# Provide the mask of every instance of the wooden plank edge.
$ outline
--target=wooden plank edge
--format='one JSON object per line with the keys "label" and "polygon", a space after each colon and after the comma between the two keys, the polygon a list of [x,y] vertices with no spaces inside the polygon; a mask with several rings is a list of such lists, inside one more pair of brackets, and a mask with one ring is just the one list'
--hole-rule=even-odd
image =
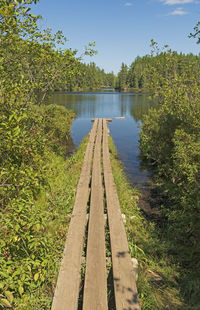
{"label": "wooden plank edge", "polygon": [[[76,197],[73,211],[68,232],[62,259],[60,268],[57,280],[57,283],[53,299],[51,310],[64,310],[68,309],[72,310],[76,310],[78,305],[78,300],[80,279],[80,275],[82,255],[83,246],[85,231],[85,224],[87,203],[89,195],[89,186],[91,170],[91,166],[93,154],[93,150],[96,136],[98,120],[96,120],[91,130],[87,147],[80,177],[77,189]],[[90,168],[87,177],[87,182],[89,183],[84,182],[85,190],[88,192],[85,192],[85,201],[80,212],[78,209],[78,205],[81,198],[78,189],[80,184],[80,189],[84,191],[83,183],[80,178],[83,178],[85,182],[85,176],[86,170],[89,165]],[[70,250],[73,245],[74,247],[73,236],[78,232],[73,229],[79,224],[77,223],[82,223],[81,228],[78,234],[75,239],[80,239],[80,242],[76,244],[75,252]],[[69,282],[71,272],[71,278],[75,277],[75,280]],[[85,163],[88,159],[91,163]],[[76,256],[78,252],[78,257],[74,257],[74,252]],[[68,298],[70,293],[70,301]],[[66,284],[67,279],[68,283]]]}
{"label": "wooden plank edge", "polygon": [[89,220],[88,239],[87,249],[86,264],[86,269],[84,290],[83,305],[83,310],[92,310],[96,309],[100,310],[104,310],[108,309],[107,294],[107,277],[106,260],[105,237],[105,223],[104,206],[103,191],[102,176],[101,157],[102,135],[103,123],[101,118],[99,122],[97,137],[95,145],[93,164],[92,175],[91,195],[90,214]]}
{"label": "wooden plank edge", "polygon": [[[117,193],[112,172],[110,161],[109,151],[108,146],[108,131],[107,124],[104,120],[103,147],[103,160],[104,172],[105,190],[108,180],[110,188],[114,191],[112,195],[114,200],[110,199],[109,195],[111,194],[106,189],[107,203],[108,220],[110,231],[110,236],[112,257],[113,271],[113,275],[115,295],[116,305],[116,309],[119,310],[127,308],[131,310],[140,310],[136,282],[134,278],[133,266],[131,260],[130,251],[129,251],[127,238],[124,226],[122,220],[121,212]],[[123,270],[126,274],[128,287],[127,288],[123,280],[120,284],[120,272],[124,278]],[[116,233],[117,229],[119,237],[113,234],[114,230]],[[105,161],[107,161],[107,168],[105,172]],[[117,208],[115,211],[113,208],[114,204],[115,204]],[[122,252],[120,249],[120,242],[124,244],[121,246]],[[117,241],[118,241],[116,245],[112,244]],[[112,213],[110,208],[112,205]],[[113,219],[115,216],[115,222]]]}

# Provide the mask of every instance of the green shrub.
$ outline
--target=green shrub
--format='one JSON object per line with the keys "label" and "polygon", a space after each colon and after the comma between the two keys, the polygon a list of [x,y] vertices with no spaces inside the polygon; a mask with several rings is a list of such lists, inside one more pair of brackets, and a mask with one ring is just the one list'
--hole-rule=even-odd
{"label": "green shrub", "polygon": [[45,134],[47,141],[47,143],[51,149],[59,154],[63,154],[66,150],[66,145],[68,140],[70,136],[70,132],[72,120],[74,119],[75,115],[73,112],[68,110],[62,106],[54,105],[56,104],[53,104],[44,106],[41,107],[43,118],[43,130]]}
{"label": "green shrub", "polygon": [[[199,261],[200,251],[199,234],[200,212],[200,98],[200,89],[198,80],[196,78],[196,69],[193,63],[180,74],[172,72],[170,78],[162,80],[162,88],[156,90],[156,94],[160,99],[160,104],[157,110],[152,110],[144,119],[140,136],[140,148],[145,158],[153,165],[154,176],[156,181],[160,186],[161,191],[165,194],[164,206],[162,210],[168,221],[167,225],[168,237],[173,245],[171,250],[178,263],[182,266],[185,275],[184,280],[180,282],[188,307],[198,305],[197,298],[200,283],[199,278]],[[190,278],[192,277],[195,284],[190,292],[186,288],[191,284]],[[176,59],[168,55],[171,59],[171,63],[176,62]]]}

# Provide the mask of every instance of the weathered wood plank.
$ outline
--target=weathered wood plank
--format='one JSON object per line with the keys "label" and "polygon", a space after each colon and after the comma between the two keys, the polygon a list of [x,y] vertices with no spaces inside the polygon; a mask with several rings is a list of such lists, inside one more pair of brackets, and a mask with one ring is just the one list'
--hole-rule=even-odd
{"label": "weathered wood plank", "polygon": [[84,240],[86,219],[86,212],[87,204],[89,196],[89,188],[91,172],[92,162],[94,143],[95,142],[98,120],[95,120],[93,127],[90,134],[88,145],[86,151],[81,173],[77,189],[75,202],[67,237],[64,254],[59,273],[55,292],[52,305],[52,310],[77,310],[78,305],[78,301],[80,280],[80,276],[81,260]]}
{"label": "weathered wood plank", "polygon": [[125,117],[112,117],[112,119],[125,119]]}
{"label": "weathered wood plank", "polygon": [[107,301],[107,279],[106,266],[105,243],[105,229],[104,225],[105,221],[104,212],[103,191],[101,169],[101,154],[102,132],[102,119],[100,119],[99,122],[94,154],[92,176],[91,195],[90,214],[89,218],[88,241],[87,247],[86,268],[84,291],[83,306],[83,310],[105,310],[108,308]]}
{"label": "weathered wood plank", "polygon": [[[112,118],[106,118],[106,121],[111,122],[112,122]],[[94,122],[95,121],[95,117],[94,119],[91,119],[91,122]]]}
{"label": "weathered wood plank", "polygon": [[108,144],[108,129],[107,125],[106,120],[103,120],[103,156],[104,178],[106,195],[108,218],[110,233],[111,247],[112,255],[113,275],[115,295],[116,309],[119,310],[125,309],[132,310],[139,310],[140,308],[137,291],[136,282],[134,278],[133,269],[128,244],[127,238],[123,222],[122,220],[120,206],[117,193],[116,187],[114,182],[110,160]]}

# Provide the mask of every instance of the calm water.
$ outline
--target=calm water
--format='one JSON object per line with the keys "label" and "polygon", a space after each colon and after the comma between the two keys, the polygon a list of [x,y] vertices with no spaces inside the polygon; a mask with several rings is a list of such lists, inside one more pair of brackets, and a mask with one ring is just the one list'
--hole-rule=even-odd
{"label": "calm water", "polygon": [[122,161],[126,172],[132,184],[136,185],[141,188],[146,186],[149,180],[147,171],[143,171],[141,167],[141,162],[139,158],[140,152],[138,148],[139,133],[142,120],[144,116],[148,111],[149,107],[153,106],[153,102],[149,100],[147,94],[121,93],[110,90],[96,93],[59,93],[52,95],[50,102],[63,105],[67,108],[73,110],[77,116],[73,123],[71,133],[74,145],[78,147],[84,136],[87,135],[91,128],[92,124],[91,119],[99,117],[102,118],[107,118],[124,116],[126,120],[113,120],[109,125],[111,135],[117,148],[119,157]]}

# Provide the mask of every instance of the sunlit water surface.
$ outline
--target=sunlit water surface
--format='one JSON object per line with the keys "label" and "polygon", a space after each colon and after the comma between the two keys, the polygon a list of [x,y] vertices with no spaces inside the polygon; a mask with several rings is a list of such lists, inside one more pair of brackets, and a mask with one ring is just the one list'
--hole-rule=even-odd
{"label": "sunlit water surface", "polygon": [[71,131],[71,134],[75,148],[77,148],[85,135],[87,135],[91,128],[92,124],[91,119],[96,118],[110,118],[124,116],[125,120],[113,120],[109,125],[111,135],[117,148],[119,157],[123,163],[125,172],[128,176],[131,183],[138,186],[140,189],[146,187],[150,179],[147,171],[143,170],[141,167],[141,161],[139,157],[140,153],[138,146],[140,126],[142,124],[142,120],[145,114],[148,113],[149,108],[156,105],[149,98],[148,94],[125,93],[121,93],[110,90],[109,91],[76,93],[54,93],[50,99],[50,102],[65,106],[67,108],[73,110],[76,114],[76,118],[73,123]]}

